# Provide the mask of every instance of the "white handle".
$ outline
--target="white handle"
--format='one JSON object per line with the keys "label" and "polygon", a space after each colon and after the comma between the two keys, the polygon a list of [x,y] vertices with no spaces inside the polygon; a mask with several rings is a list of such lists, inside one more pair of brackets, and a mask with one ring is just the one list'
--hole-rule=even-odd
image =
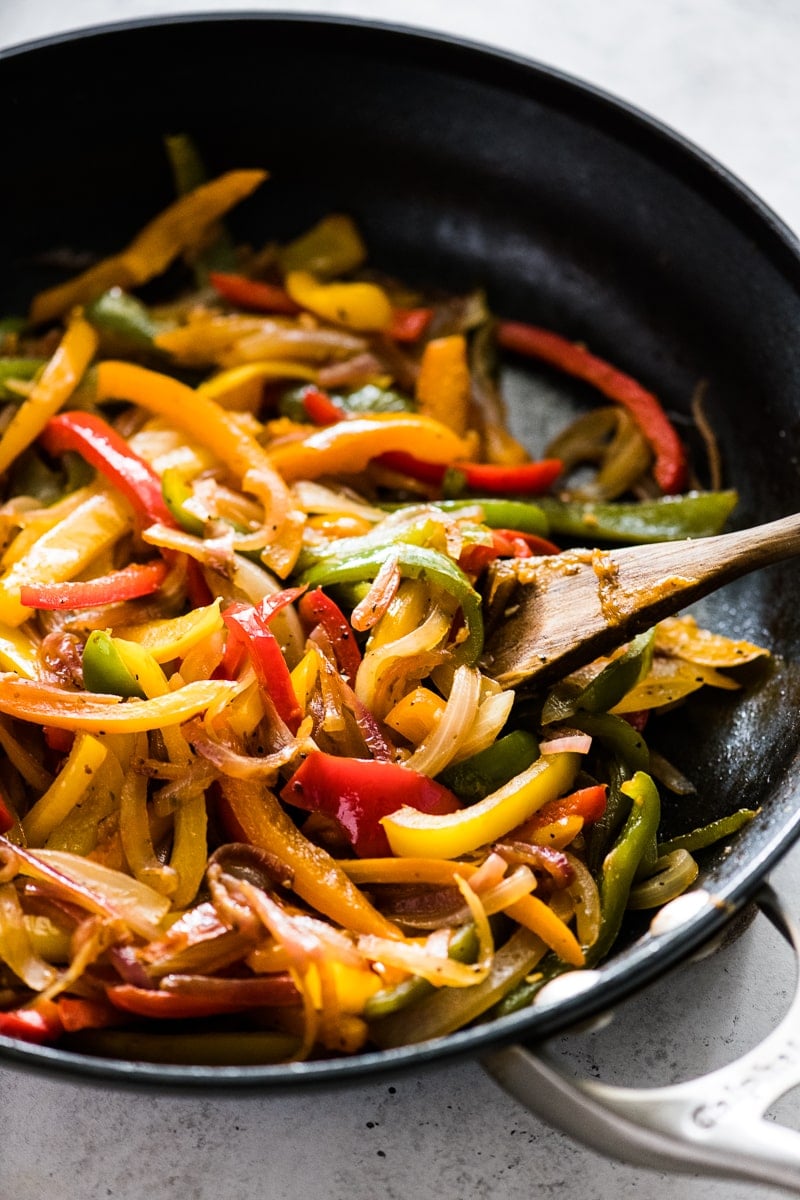
{"label": "white handle", "polygon": [[[699,1078],[661,1088],[626,1088],[567,1077],[547,1052],[518,1045],[494,1052],[482,1060],[486,1069],[506,1089],[543,1120],[608,1157],[649,1168],[770,1184],[800,1196],[800,1132],[763,1120],[764,1113],[781,1095],[800,1083],[800,972],[791,1008],[775,1030],[758,1045],[736,1061]],[[800,961],[800,934],[771,888],[765,886],[756,898],[759,906],[792,946]]]}

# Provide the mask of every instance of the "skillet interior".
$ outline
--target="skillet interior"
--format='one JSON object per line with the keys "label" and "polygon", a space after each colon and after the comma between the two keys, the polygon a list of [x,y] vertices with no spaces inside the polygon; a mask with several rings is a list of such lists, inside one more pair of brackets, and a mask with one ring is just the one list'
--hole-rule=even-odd
{"label": "skillet interior", "polygon": [[[432,37],[328,20],[266,16],[145,23],[47,43],[0,58],[0,105],[5,113],[5,159],[20,166],[4,192],[6,219],[0,228],[2,312],[23,308],[32,291],[53,278],[35,256],[58,246],[106,253],[117,248],[172,195],[160,137],[182,129],[197,137],[211,172],[245,164],[269,167],[272,181],[236,214],[236,233],[256,241],[293,234],[327,211],[349,211],[363,227],[374,263],[412,279],[461,288],[483,283],[496,312],[548,324],[587,341],[657,390],[671,411],[685,414],[697,380],[708,379],[708,414],[720,437],[728,477],[741,491],[735,523],[747,525],[792,511],[798,491],[800,348],[800,262],[796,245],[777,220],[714,164],[660,128],[606,97],[543,68]],[[765,642],[777,652],[774,666],[742,697],[703,700],[665,722],[661,746],[700,786],[691,815],[667,813],[675,829],[701,823],[746,804],[763,812],[728,850],[705,860],[704,885],[734,907],[743,902],[800,828],[800,798],[793,778],[800,737],[794,716],[800,697],[800,625],[788,566],[734,585],[704,605],[704,618],[722,631]],[[101,1062],[51,1050],[4,1045],[6,1061],[144,1085],[274,1085],[339,1080],[515,1038],[548,1036],[620,998],[682,957],[723,924],[725,911],[709,908],[664,938],[636,940],[603,969],[604,988],[427,1046],[292,1067],[192,1068]],[[534,451],[542,446],[542,410],[553,380],[529,374],[514,415]]]}

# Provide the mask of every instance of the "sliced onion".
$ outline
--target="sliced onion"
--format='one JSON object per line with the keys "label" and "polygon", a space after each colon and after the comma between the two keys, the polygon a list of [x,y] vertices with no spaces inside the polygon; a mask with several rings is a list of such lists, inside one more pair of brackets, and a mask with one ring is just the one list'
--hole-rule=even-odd
{"label": "sliced onion", "polygon": [[591,749],[592,739],[589,735],[581,734],[575,734],[555,738],[540,744],[540,754],[544,756],[567,752],[586,754]]}
{"label": "sliced onion", "polygon": [[481,679],[479,669],[461,665],[455,672],[452,690],[439,720],[428,735],[409,758],[406,765],[421,774],[435,776],[453,761],[476,718]]}
{"label": "sliced onion", "polygon": [[573,872],[574,878],[567,886],[567,890],[575,905],[576,928],[579,941],[585,947],[590,947],[597,940],[600,931],[601,911],[600,897],[597,885],[591,873],[581,859],[569,852],[564,852]]}
{"label": "sliced onion", "polygon": [[401,575],[398,564],[398,557],[396,553],[390,553],[381,566],[365,597],[353,608],[350,621],[353,628],[362,632],[372,628],[387,611],[398,590],[401,580]]}
{"label": "sliced onion", "polygon": [[508,690],[492,694],[482,701],[476,717],[466,736],[462,741],[453,761],[458,762],[470,757],[487,748],[494,743],[501,731],[505,726],[515,699],[514,691]]}

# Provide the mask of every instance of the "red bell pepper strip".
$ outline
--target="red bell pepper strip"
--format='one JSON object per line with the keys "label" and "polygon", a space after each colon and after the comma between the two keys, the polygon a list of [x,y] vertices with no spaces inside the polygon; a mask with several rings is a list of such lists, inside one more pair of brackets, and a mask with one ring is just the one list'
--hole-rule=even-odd
{"label": "red bell pepper strip", "polygon": [[125,439],[100,417],[88,412],[71,411],[62,413],[50,419],[39,438],[49,454],[58,455],[70,450],[76,451],[88,462],[95,467],[124,495],[135,511],[152,523],[159,522],[174,527],[175,523],[163,498],[160,478],[150,465],[130,448]]}
{"label": "red bell pepper strip", "polygon": [[684,489],[687,478],[687,459],[679,437],[658,399],[634,379],[588,351],[585,347],[546,329],[515,321],[501,321],[497,328],[497,343],[505,349],[540,359],[561,370],[594,386],[603,394],[629,411],[655,454],[654,476],[665,493],[675,493]]}
{"label": "red bell pepper strip", "polygon": [[104,1000],[67,996],[61,996],[55,1001],[64,1032],[70,1033],[85,1029],[104,1028],[120,1024],[122,1020],[118,1011]]}
{"label": "red bell pepper strip", "polygon": [[167,575],[169,567],[166,561],[160,559],[144,564],[133,564],[104,576],[84,581],[71,581],[25,585],[20,590],[20,601],[27,608],[51,610],[77,609],[112,604],[152,594],[160,587]]}
{"label": "red bell pepper strip", "polygon": [[36,1044],[50,1043],[56,1040],[62,1033],[63,1029],[55,1004],[48,1004],[33,1008],[26,1008],[0,1012],[0,1036],[9,1037]]}
{"label": "red bell pepper strip", "polygon": [[285,1007],[299,1004],[300,998],[297,988],[288,972],[252,979],[208,978],[202,991],[182,991],[157,988],[144,988],[128,984],[113,985],[106,988],[107,998],[114,1007],[140,1016],[161,1019],[183,1019],[200,1018],[241,1011],[253,1007]]}
{"label": "red bell pepper strip", "polygon": [[316,425],[325,426],[337,423],[346,418],[346,413],[334,403],[332,399],[324,392],[310,386],[303,390],[302,401],[306,413],[311,421]]}
{"label": "red bell pepper strip", "polygon": [[67,754],[71,750],[74,740],[75,735],[73,731],[59,728],[48,725],[43,725],[42,730],[45,742],[48,748],[58,754]]}
{"label": "red bell pepper strip", "polygon": [[599,784],[578,790],[568,795],[549,802],[514,832],[513,836],[524,838],[539,829],[569,816],[581,816],[587,825],[596,822],[605,813],[607,798],[607,784]]}
{"label": "red bell pepper strip", "polygon": [[393,451],[380,455],[377,461],[382,465],[438,487],[442,483],[448,470],[458,471],[463,474],[467,487],[472,490],[500,494],[540,494],[547,491],[563,469],[563,463],[557,459],[549,459],[509,466],[468,462],[454,462],[448,466],[424,461],[403,451]]}
{"label": "red bell pepper strip", "polygon": [[464,547],[459,558],[459,566],[469,574],[478,574],[490,563],[502,557],[528,558],[534,556],[556,555],[561,552],[555,544],[544,538],[521,531],[506,529],[492,529],[492,545],[485,545],[474,543]]}
{"label": "red bell pepper strip", "polygon": [[386,332],[389,337],[398,342],[415,342],[421,337],[427,328],[433,316],[433,309],[426,307],[410,308],[394,307],[391,322]]}
{"label": "red bell pepper strip", "polygon": [[290,673],[277,640],[269,627],[269,620],[284,606],[293,602],[304,593],[305,587],[287,589],[266,598],[257,606],[232,605],[222,614],[230,636],[244,645],[250,657],[261,688],[271,699],[278,714],[292,732],[296,734],[303,716],[292,685]]}
{"label": "red bell pepper strip", "polygon": [[462,807],[455,795],[442,785],[397,763],[339,757],[316,750],[307,757],[282,790],[281,798],[287,803],[308,811],[322,812],[337,818],[359,857],[382,857],[391,855],[388,839],[380,823],[381,819],[405,805],[430,814],[444,814],[457,811]]}
{"label": "red bell pepper strip", "polygon": [[340,670],[350,683],[354,683],[361,661],[361,654],[357,645],[352,627],[336,603],[318,587],[304,596],[298,606],[300,617],[309,629],[321,624],[332,644]]}
{"label": "red bell pepper strip", "polygon": [[221,272],[210,272],[208,280],[221,297],[233,305],[254,311],[280,313],[290,315],[300,312],[300,307],[281,286],[253,280],[241,275]]}

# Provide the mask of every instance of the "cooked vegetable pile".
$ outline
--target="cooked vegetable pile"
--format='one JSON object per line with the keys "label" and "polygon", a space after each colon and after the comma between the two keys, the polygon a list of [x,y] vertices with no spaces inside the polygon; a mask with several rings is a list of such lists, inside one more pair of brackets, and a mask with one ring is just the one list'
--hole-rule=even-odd
{"label": "cooked vegetable pile", "polygon": [[[418,290],[367,268],[364,242],[351,218],[330,214],[288,244],[237,247],[222,220],[265,181],[265,172],[239,169],[207,182],[191,141],[167,139],[179,197],[115,255],[33,297],[28,317],[0,323],[0,747],[0,1035],[123,1058],[216,1064],[278,1062],[418,1042],[527,1004],[553,975],[599,962],[615,943],[626,909],[656,907],[691,885],[699,870],[691,852],[733,833],[754,814],[744,810],[699,830],[692,819],[691,782],[646,745],[650,713],[670,708],[701,687],[736,689],[734,668],[766,652],[700,629],[689,616],[670,620],[542,694],[518,695],[499,686],[483,660],[483,600],[495,562],[557,553],[564,543],[647,541],[718,533],[736,500],[733,492],[696,490],[684,446],[655,395],[562,334],[494,318],[482,293],[452,296]],[[503,364],[515,360],[582,381],[594,399],[536,462],[508,430],[501,391]],[[687,795],[686,837],[660,842],[660,787]],[[168,270],[186,286],[153,304],[150,283]]]}

